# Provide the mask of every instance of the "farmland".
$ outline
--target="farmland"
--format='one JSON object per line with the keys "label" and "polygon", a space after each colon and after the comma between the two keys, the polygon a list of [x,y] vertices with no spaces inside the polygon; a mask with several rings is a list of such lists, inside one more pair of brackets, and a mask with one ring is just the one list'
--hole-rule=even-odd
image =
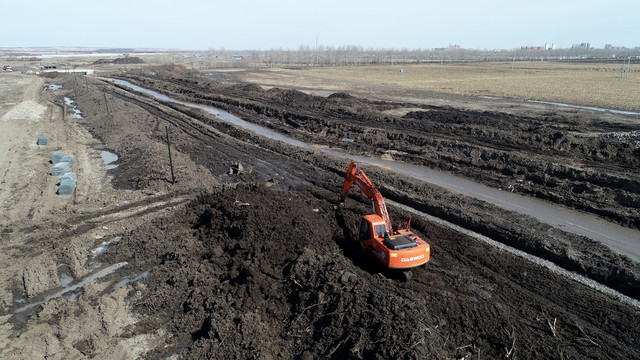
{"label": "farmland", "polygon": [[468,96],[491,96],[522,99],[529,99],[640,112],[640,75],[640,64],[634,63],[630,65],[631,72],[628,78],[620,72],[623,67],[622,60],[618,63],[584,63],[540,61],[534,62],[502,62],[414,65],[350,67],[312,68],[304,71],[292,70],[281,70],[266,72],[244,73],[240,76],[244,80],[267,85],[293,87],[301,89],[308,87],[315,89],[329,87],[335,91],[337,87],[347,91],[351,90],[350,84],[356,83],[362,86],[377,86],[381,85],[410,90],[418,90]]}

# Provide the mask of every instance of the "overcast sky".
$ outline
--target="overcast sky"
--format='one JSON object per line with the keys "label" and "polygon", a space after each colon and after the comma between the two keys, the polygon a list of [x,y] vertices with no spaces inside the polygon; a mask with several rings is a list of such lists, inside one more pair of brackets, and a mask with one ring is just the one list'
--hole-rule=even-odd
{"label": "overcast sky", "polygon": [[603,48],[605,44],[633,47],[640,46],[640,0],[599,1],[591,0],[475,0],[424,0],[323,0],[315,1],[265,0],[261,1],[245,0],[208,1],[186,0],[67,0],[41,1],[0,0],[0,47],[66,46],[188,49],[196,50],[219,49],[239,50],[298,49],[302,44],[314,48],[316,44],[326,46],[358,45],[365,48],[428,49],[458,44],[463,48],[478,49],[514,49],[523,45],[542,46],[546,43],[555,43],[558,48],[567,48],[576,43],[589,42],[592,47]]}

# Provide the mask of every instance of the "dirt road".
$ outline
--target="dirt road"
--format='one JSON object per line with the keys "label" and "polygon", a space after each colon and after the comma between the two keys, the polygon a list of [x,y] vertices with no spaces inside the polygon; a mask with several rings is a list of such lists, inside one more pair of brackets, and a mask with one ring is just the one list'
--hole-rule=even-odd
{"label": "dirt road", "polygon": [[[2,263],[12,264],[2,271],[1,353],[3,358],[163,357],[178,358],[451,358],[639,358],[638,309],[539,266],[417,216],[413,228],[432,244],[432,260],[406,283],[381,268],[354,244],[350,235],[359,216],[369,211],[368,199],[354,192],[342,210],[334,208],[346,161],[268,140],[229,125],[200,110],[158,102],[92,77],[85,82],[72,76],[47,79],[2,74],[1,83],[16,87],[15,104],[0,108],[2,119],[24,101],[32,101],[46,108],[30,121],[20,118],[12,121],[14,158],[3,152],[0,167],[12,191],[2,191]],[[503,221],[495,220],[487,228],[505,241],[525,243],[548,259],[552,254],[593,277],[608,278],[610,286],[637,288],[636,265],[592,245],[579,245],[579,240],[545,229],[554,242],[548,249],[531,235],[532,222],[515,224],[506,213]],[[490,211],[480,204],[374,169],[369,174],[393,199],[427,210],[471,220],[479,213]],[[250,85],[238,89],[246,100],[215,101],[243,116],[266,111],[277,129],[300,137],[316,133],[304,112],[282,111],[285,107],[264,107],[261,91]],[[76,156],[79,185],[73,197],[55,196],[55,179],[48,175],[50,153],[57,149]],[[165,78],[152,87],[192,100],[221,95],[215,83]],[[311,109],[336,112],[357,107],[335,107],[325,110],[296,92],[274,91],[268,99],[307,106]],[[327,131],[312,140],[344,136],[341,123],[322,115]],[[84,118],[65,117],[59,104],[64,97],[72,98]],[[119,155],[117,168],[106,171],[99,155],[103,149]],[[364,121],[378,121],[370,110],[350,113],[356,131]],[[168,128],[177,183],[172,185],[165,141]],[[87,282],[60,297],[43,301],[63,289],[71,276],[71,285]],[[46,149],[32,145],[39,134],[50,135]],[[57,91],[34,91],[50,81],[63,86]],[[390,207],[394,224],[404,215],[398,208]],[[335,102],[361,102],[343,95],[333,96]],[[237,175],[229,169],[238,161],[243,167]],[[33,181],[20,183],[34,169]],[[594,253],[608,256],[586,261]]]}

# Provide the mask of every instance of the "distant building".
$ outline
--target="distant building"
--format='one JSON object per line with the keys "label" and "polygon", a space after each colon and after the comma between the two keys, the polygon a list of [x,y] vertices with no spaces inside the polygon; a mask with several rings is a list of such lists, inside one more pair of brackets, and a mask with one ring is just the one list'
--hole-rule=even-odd
{"label": "distant building", "polygon": [[573,43],[572,48],[581,48],[590,49],[590,43],[581,43],[579,44],[574,44]]}
{"label": "distant building", "polygon": [[554,50],[556,48],[556,44],[554,43],[545,43],[545,49],[548,50]]}
{"label": "distant building", "polygon": [[623,46],[614,46],[611,44],[606,44],[605,47],[605,49],[610,50],[627,50],[627,48]]}
{"label": "distant building", "polygon": [[453,45],[449,45],[449,46],[446,50],[450,51],[459,50],[460,50],[460,45],[456,45],[452,44]]}

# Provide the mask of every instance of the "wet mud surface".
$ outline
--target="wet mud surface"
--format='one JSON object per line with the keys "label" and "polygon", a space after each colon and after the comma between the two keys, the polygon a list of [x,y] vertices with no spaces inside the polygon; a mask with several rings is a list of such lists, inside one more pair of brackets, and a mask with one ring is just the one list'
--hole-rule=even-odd
{"label": "wet mud surface", "polygon": [[[140,326],[144,332],[163,327],[176,336],[149,356],[155,359],[175,350],[187,358],[223,357],[294,358],[355,358],[374,359],[397,358],[500,358],[510,350],[520,358],[575,357],[606,358],[613,354],[636,354],[635,336],[624,328],[625,316],[637,317],[632,310],[547,272],[445,229],[418,221],[414,229],[430,237],[436,257],[425,267],[415,270],[409,283],[381,268],[376,261],[346,238],[339,224],[354,222],[367,205],[350,201],[340,215],[334,209],[335,193],[306,186],[277,190],[261,185],[240,185],[234,189],[227,186],[202,195],[174,217],[158,219],[128,235],[129,245],[118,245],[110,254],[114,262],[127,259],[141,270],[151,267],[155,270],[145,281],[147,295],[134,308],[147,318]],[[555,336],[548,322],[555,324]]]}
{"label": "wet mud surface", "polygon": [[357,153],[383,156],[452,172],[492,186],[540,198],[592,213],[633,228],[640,228],[640,179],[636,170],[640,165],[639,124],[599,120],[595,117],[557,115],[551,112],[543,116],[516,115],[486,111],[463,111],[454,108],[369,100],[354,97],[346,93],[335,93],[327,97],[312,96],[298,91],[273,88],[266,91],[255,85],[224,85],[204,80],[139,78],[140,83],[183,100],[212,105],[240,115],[243,119],[255,122],[304,141],[345,149]]}
{"label": "wet mud surface", "polygon": [[[359,217],[371,211],[367,198],[352,190],[344,207],[336,207],[347,161],[270,140],[234,127],[199,109],[159,102],[96,78],[84,83],[68,76],[56,80],[69,90],[84,119],[76,120],[118,158],[111,182],[123,198],[133,193],[141,199],[100,216],[120,216],[131,221],[99,257],[104,264],[122,264],[131,281],[119,291],[138,320],[115,334],[125,340],[148,334],[162,334],[139,355],[149,358],[423,359],[428,358],[638,358],[640,351],[637,308],[491,246],[415,215],[412,228],[432,245],[432,258],[426,266],[414,269],[410,280],[386,270],[352,240]],[[252,85],[227,85],[203,79],[189,79],[159,74],[154,79],[131,74],[124,79],[182,100],[209,104],[305,141],[432,166],[481,181],[590,211],[631,227],[638,227],[638,177],[631,170],[638,160],[638,147],[602,137],[579,137],[572,132],[613,131],[610,124],[571,124],[574,119],[532,118],[526,121],[498,114],[456,112],[450,108],[422,108],[417,105],[368,101],[342,93],[319,99],[292,90],[265,90]],[[385,197],[448,220],[548,260],[593,279],[636,299],[640,297],[638,264],[580,236],[571,235],[531,219],[377,168],[365,169]],[[75,213],[61,241],[88,232],[93,216]],[[88,358],[105,354],[96,336],[74,342],[72,347]],[[172,184],[167,153],[166,135],[170,137],[176,183]],[[390,206],[392,221],[395,225],[407,215]],[[46,321],[63,325],[69,312]],[[615,206],[606,203],[605,195],[619,194]],[[38,322],[38,315],[27,323],[14,325],[18,330]],[[618,131],[631,131],[628,125],[614,125]]]}
{"label": "wet mud surface", "polygon": [[[429,112],[412,110],[402,117],[383,115],[391,109],[416,109],[416,104],[389,103],[355,98],[345,93],[333,94],[326,98],[316,97],[292,90],[272,89],[266,91],[255,85],[227,85],[206,80],[168,77],[162,79],[130,76],[131,81],[181,100],[208,104],[242,115],[243,119],[255,122],[307,142],[341,148],[354,153],[380,156],[442,168],[458,173],[475,175],[474,179],[510,191],[518,191],[527,188],[545,192],[541,198],[566,204],[553,194],[560,194],[581,209],[600,215],[604,212],[628,226],[633,227],[633,217],[638,214],[639,177],[634,171],[640,149],[631,142],[603,137],[582,137],[570,135],[565,128],[571,126],[574,131],[580,126],[584,132],[594,130],[593,122],[550,115],[545,117],[520,117],[499,113],[461,111],[450,108],[431,108],[433,113],[428,119]],[[612,252],[605,246],[558,230],[524,216],[517,215],[469,198],[454,195],[439,188],[396,176],[388,172],[381,172],[377,177],[379,186],[385,196],[412,204],[416,207],[525,251],[553,261],[565,268],[584,274],[626,294],[638,297],[640,276],[638,264]],[[561,168],[583,179],[582,186],[601,189],[585,194],[570,187],[552,186],[525,178],[554,178],[552,170]],[[582,154],[554,151],[545,136],[552,133],[581,144]],[[588,160],[586,153],[597,153],[603,145],[618,149],[626,155],[617,157],[617,162]],[[623,193],[633,200],[628,207],[614,202],[615,197],[606,197],[602,193]],[[325,160],[309,161],[337,174],[342,174],[341,165],[328,165]],[[511,171],[506,165],[516,168],[519,160],[537,165],[529,170]],[[612,130],[631,126],[601,121],[599,126]],[[281,153],[284,146],[263,140],[257,140]],[[503,163],[501,172],[490,164],[498,161]],[[292,149],[286,155],[300,157],[300,151]],[[471,154],[484,154],[470,164]],[[426,119],[406,119],[419,113]],[[611,179],[612,173],[624,180],[616,182]],[[459,156],[460,149],[465,149],[469,156]],[[438,159],[436,164],[425,159]],[[591,194],[599,194],[597,202]],[[478,137],[477,133],[485,134],[485,138]],[[595,180],[604,177],[609,181]]]}

